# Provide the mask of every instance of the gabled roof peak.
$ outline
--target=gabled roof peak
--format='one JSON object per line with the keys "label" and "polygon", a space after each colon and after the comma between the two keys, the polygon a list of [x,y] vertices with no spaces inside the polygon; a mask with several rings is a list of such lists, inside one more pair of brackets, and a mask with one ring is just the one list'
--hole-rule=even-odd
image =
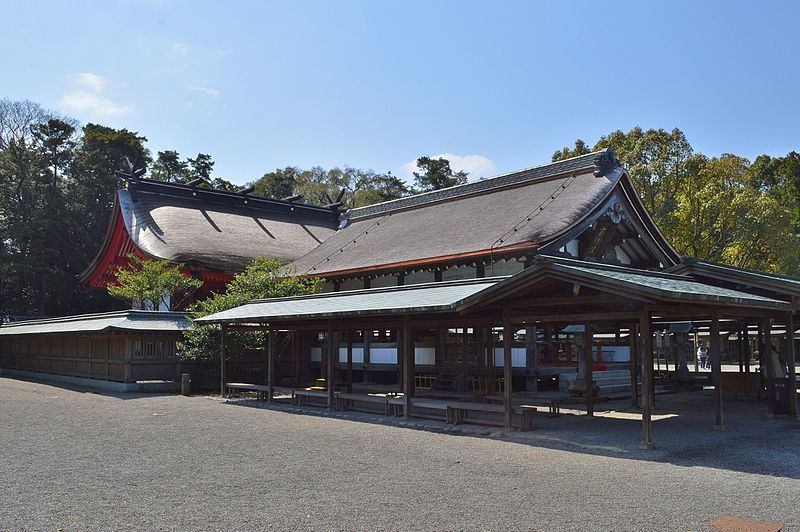
{"label": "gabled roof peak", "polygon": [[621,165],[611,147],[602,150],[508,173],[464,184],[428,192],[353,209],[348,213],[351,219],[362,218],[399,210],[484,192],[573,173],[588,173],[591,169],[596,177],[605,176]]}

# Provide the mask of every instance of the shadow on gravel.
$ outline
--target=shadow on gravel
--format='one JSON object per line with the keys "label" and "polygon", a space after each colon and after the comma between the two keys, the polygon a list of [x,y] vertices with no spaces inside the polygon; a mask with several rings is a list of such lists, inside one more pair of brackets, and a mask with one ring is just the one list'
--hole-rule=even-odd
{"label": "shadow on gravel", "polygon": [[45,386],[73,392],[97,395],[123,400],[130,400],[154,397],[172,396],[176,395],[175,393],[165,392],[117,392],[99,389],[75,384],[26,378],[19,376],[2,376],[2,378]]}
{"label": "shadow on gravel", "polygon": [[[270,404],[252,399],[226,400],[226,405],[270,410],[280,412],[396,427],[452,435],[500,440],[520,445],[608,457],[666,463],[687,467],[703,467],[800,480],[800,421],[768,417],[763,404],[732,401],[725,404],[726,431],[713,431],[714,415],[711,395],[696,391],[694,395],[678,396],[670,400],[661,400],[655,415],[673,414],[654,421],[653,430],[656,450],[640,449],[641,421],[637,419],[623,419],[604,417],[589,418],[583,415],[562,415],[554,418],[544,414],[534,417],[534,431],[523,432],[473,425],[451,425],[440,421],[409,419],[350,411],[331,411],[317,407],[298,407],[279,402]],[[608,403],[603,407],[612,412],[615,405],[621,409],[616,412],[636,412],[625,405]]]}

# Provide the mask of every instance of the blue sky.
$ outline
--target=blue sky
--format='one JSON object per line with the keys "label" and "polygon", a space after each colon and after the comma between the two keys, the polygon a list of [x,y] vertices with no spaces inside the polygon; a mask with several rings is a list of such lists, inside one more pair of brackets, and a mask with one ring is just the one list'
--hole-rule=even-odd
{"label": "blue sky", "polygon": [[780,155],[800,148],[800,43],[796,26],[800,16],[800,2],[464,2],[430,1],[218,2],[155,0],[93,2],[3,1],[5,49],[0,54],[0,97],[32,100],[82,120],[135,130],[148,137],[150,150],[176,149],[185,157],[204,151],[216,158],[216,174],[241,184],[279,166],[350,165],[406,175],[410,161],[421,155],[450,154],[456,164],[481,177],[545,163],[554,151],[580,137],[592,143],[602,134],[635,126],[683,129],[695,149],[714,156],[728,151],[752,158],[761,153]]}

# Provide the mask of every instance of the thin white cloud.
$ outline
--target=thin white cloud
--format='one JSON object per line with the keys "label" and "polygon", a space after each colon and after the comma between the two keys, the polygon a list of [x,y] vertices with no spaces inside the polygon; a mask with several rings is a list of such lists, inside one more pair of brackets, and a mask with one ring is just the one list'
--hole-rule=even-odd
{"label": "thin white cloud", "polygon": [[184,56],[187,55],[189,51],[189,47],[185,44],[180,42],[174,42],[171,46],[172,54]]}
{"label": "thin white cloud", "polygon": [[104,93],[107,83],[105,77],[92,73],[79,73],[72,78],[74,84],[78,85],[77,89],[67,93],[61,99],[61,105],[68,110],[77,113],[85,113],[97,116],[119,116],[127,114],[133,111],[132,106],[116,103],[107,98]]}
{"label": "thin white cloud", "polygon": [[[449,153],[431,155],[431,159],[444,158],[450,162],[450,167],[455,171],[466,171],[469,175],[469,180],[475,180],[481,177],[489,177],[495,168],[495,163],[487,157],[482,155],[460,155]],[[416,158],[404,164],[401,168],[403,173],[409,178],[413,176],[413,172],[419,172],[419,168],[417,167]]]}
{"label": "thin white cloud", "polygon": [[94,92],[100,92],[105,89],[106,81],[102,76],[92,73],[80,73],[75,76],[75,81],[79,84]]}
{"label": "thin white cloud", "polygon": [[203,93],[211,97],[217,97],[221,95],[221,92],[217,89],[200,85],[193,85],[189,87],[189,90]]}

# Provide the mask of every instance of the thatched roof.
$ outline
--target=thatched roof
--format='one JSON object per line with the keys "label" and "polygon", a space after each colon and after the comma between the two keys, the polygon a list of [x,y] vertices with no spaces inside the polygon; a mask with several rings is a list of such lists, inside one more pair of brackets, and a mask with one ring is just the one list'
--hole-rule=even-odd
{"label": "thatched roof", "polygon": [[501,254],[510,250],[524,248],[534,249],[553,240],[589,214],[613,190],[622,170],[609,149],[583,156],[446,189],[352,210],[349,214],[349,224],[292,264],[299,272],[313,274],[340,274],[358,271],[387,269],[422,262],[457,258],[477,254]]}
{"label": "thatched roof", "polygon": [[[265,256],[290,262],[312,250],[337,230],[339,213],[337,209],[306,205],[287,201],[251,196],[245,193],[226,192],[144,179],[128,180],[127,187],[117,191],[111,225],[103,248],[83,275],[86,279],[97,269],[116,262],[112,255],[121,253],[132,246],[146,256],[157,259],[166,259],[205,271],[232,273],[240,272],[256,257]],[[112,250],[116,232],[121,232],[126,242],[116,243],[117,248]]]}

